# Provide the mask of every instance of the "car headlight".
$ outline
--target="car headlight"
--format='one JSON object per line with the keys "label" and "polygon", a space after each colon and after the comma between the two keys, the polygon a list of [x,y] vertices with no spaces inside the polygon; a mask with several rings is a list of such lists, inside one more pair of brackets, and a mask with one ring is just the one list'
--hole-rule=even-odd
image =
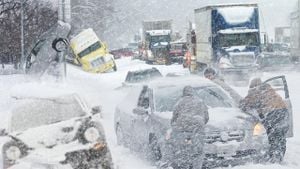
{"label": "car headlight", "polygon": [[95,142],[99,139],[100,135],[98,129],[94,127],[89,127],[91,128],[86,129],[84,133],[84,137],[86,140],[87,141],[93,143],[91,142]]}
{"label": "car headlight", "polygon": [[264,127],[261,123],[257,123],[254,127],[253,132],[253,136],[260,136],[266,133],[266,131]]}
{"label": "car headlight", "polygon": [[10,160],[14,160],[14,161],[20,158],[22,154],[22,153],[19,147],[15,146],[11,146],[4,152],[6,153],[6,157]]}

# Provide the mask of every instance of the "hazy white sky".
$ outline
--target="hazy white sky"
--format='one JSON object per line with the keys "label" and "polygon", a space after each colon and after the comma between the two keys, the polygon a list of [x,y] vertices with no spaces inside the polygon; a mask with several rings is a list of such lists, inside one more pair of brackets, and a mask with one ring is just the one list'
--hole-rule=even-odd
{"label": "hazy white sky", "polygon": [[291,12],[295,11],[297,4],[298,0],[115,0],[115,8],[117,12],[116,17],[117,24],[121,28],[119,36],[118,35],[120,41],[127,39],[126,37],[136,32],[141,25],[142,20],[169,19],[173,19],[173,25],[175,30],[183,32],[186,30],[189,20],[193,21],[194,9],[202,7],[208,5],[213,4],[236,3],[257,3],[259,4],[261,20],[261,31],[268,32],[270,39],[273,39],[274,35],[274,31],[275,27],[282,26],[289,26],[290,21],[289,18]]}
{"label": "hazy white sky", "polygon": [[[114,8],[116,12],[111,20],[111,25],[109,25],[110,29],[104,32],[101,38],[109,43],[112,47],[122,46],[128,43],[128,39],[132,39],[134,34],[138,32],[139,28],[141,28],[141,22],[144,20],[169,19],[173,19],[173,30],[182,32],[184,35],[189,21],[193,21],[194,9],[213,4],[236,3],[257,3],[259,4],[261,20],[261,31],[268,32],[270,39],[273,39],[275,27],[282,26],[289,26],[290,22],[289,17],[291,12],[296,11],[298,0],[112,0]],[[51,0],[54,2],[59,0]]]}

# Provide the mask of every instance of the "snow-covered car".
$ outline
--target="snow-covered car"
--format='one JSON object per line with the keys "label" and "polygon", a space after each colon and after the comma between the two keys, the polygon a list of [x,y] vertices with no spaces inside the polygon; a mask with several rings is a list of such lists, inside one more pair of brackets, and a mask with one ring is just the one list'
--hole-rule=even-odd
{"label": "snow-covered car", "polygon": [[1,129],[0,144],[1,151],[0,156],[0,168],[5,169],[10,167],[15,168],[52,168],[73,168],[77,169],[96,168],[111,169],[113,166],[110,151],[107,145],[103,128],[100,122],[100,117],[101,110],[99,107],[89,108],[85,102],[77,94],[70,94],[66,95],[61,95],[53,97],[33,97],[13,96],[12,101],[13,107],[9,112],[9,122],[7,128]]}
{"label": "snow-covered car", "polygon": [[260,70],[265,72],[274,71],[279,71],[277,72],[284,71],[289,71],[296,70],[298,65],[296,64],[292,61],[289,53],[281,52],[271,52],[273,53],[267,52],[269,53],[264,53],[263,57],[259,58],[258,62]]}
{"label": "snow-covered car", "polygon": [[[209,121],[206,126],[205,131],[205,161],[204,166],[209,167],[242,164],[248,162],[258,162],[264,155],[268,149],[268,141],[265,129],[256,116],[250,113],[246,113],[241,111],[227,92],[212,82],[202,77],[190,77],[167,78],[155,80],[151,82],[146,86],[139,86],[134,88],[117,107],[115,113],[115,130],[117,137],[118,144],[126,146],[135,151],[141,152],[157,160],[161,159],[167,151],[166,145],[170,136],[171,122],[173,107],[182,95],[182,91],[185,86],[189,85],[193,87],[199,97],[209,108]],[[287,84],[285,83],[284,87],[286,101],[290,104],[288,93]],[[290,123],[292,132],[292,115]],[[276,79],[281,78],[279,77],[266,82],[271,82]],[[174,157],[175,163],[178,159]]]}
{"label": "snow-covered car", "polygon": [[[26,55],[24,59],[21,64],[23,69],[29,74],[35,74],[40,76],[49,71],[50,74],[54,72],[52,72],[53,67],[57,61],[58,60],[57,51],[54,49],[58,47],[59,46],[52,46],[54,41],[59,38],[66,39],[70,32],[71,27],[69,24],[59,21],[58,23],[54,25],[47,31],[42,34],[37,41],[33,46],[27,50],[29,51]],[[61,45],[61,43],[56,43],[56,45]],[[66,46],[61,46],[64,47],[68,47]]]}
{"label": "snow-covered car", "polygon": [[154,67],[153,68],[140,70],[134,71],[129,71],[126,76],[125,81],[124,83],[123,81],[123,86],[131,86],[140,83],[152,80],[157,78],[162,77],[162,75],[158,69]]}

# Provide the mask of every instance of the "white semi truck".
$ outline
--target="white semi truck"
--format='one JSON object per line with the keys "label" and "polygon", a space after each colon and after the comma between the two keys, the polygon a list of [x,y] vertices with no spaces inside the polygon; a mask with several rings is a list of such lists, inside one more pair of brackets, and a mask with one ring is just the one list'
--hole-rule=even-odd
{"label": "white semi truck", "polygon": [[261,54],[260,28],[259,25],[259,12],[257,4],[227,4],[225,5],[220,5],[206,6],[195,10],[195,22],[196,26],[195,30],[196,36],[196,50],[195,55],[192,60],[190,70],[195,71],[201,71],[207,67],[213,67],[219,70],[223,74],[225,78],[231,75],[240,75],[233,77],[238,77],[238,80],[245,77],[247,81],[250,73],[256,70],[257,66],[257,60]]}

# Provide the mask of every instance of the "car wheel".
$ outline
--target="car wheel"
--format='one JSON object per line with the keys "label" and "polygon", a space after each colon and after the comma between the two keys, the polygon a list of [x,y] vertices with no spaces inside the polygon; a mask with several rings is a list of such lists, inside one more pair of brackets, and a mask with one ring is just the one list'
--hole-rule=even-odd
{"label": "car wheel", "polygon": [[117,145],[124,145],[124,136],[121,126],[118,124],[116,128],[117,143]]}
{"label": "car wheel", "polygon": [[162,157],[162,155],[160,147],[158,143],[158,139],[157,138],[154,134],[150,134],[149,139],[150,156],[150,159],[154,161],[159,161]]}

